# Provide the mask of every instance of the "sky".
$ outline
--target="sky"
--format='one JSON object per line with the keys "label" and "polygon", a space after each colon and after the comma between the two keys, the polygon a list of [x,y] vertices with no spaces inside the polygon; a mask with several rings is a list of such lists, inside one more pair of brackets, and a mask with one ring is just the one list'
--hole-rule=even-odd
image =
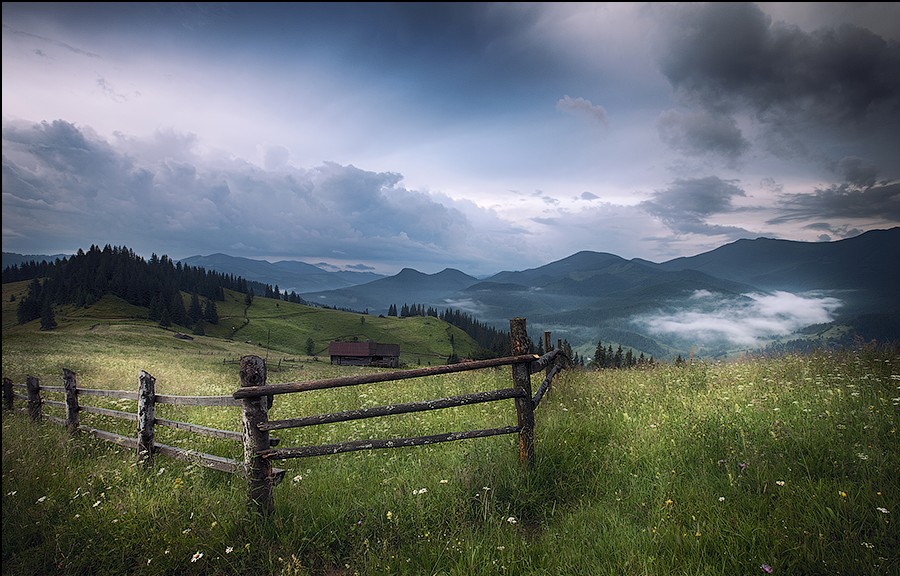
{"label": "sky", "polygon": [[705,252],[742,238],[769,237],[811,242],[836,240],[900,225],[900,3],[2,3],[2,251],[24,254],[63,254],[108,244],[175,259],[218,253],[271,261],[300,260],[328,269],[394,274],[407,267],[431,274],[451,267],[475,276],[532,268],[587,250],[659,262]]}

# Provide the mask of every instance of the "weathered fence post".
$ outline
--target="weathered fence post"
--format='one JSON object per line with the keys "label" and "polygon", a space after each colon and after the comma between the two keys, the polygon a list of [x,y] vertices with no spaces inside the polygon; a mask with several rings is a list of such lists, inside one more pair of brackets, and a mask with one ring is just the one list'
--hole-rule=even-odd
{"label": "weathered fence post", "polygon": [[139,377],[138,416],[138,461],[143,463],[147,467],[152,465],[154,454],[155,432],[154,428],[155,422],[155,378],[141,369]]}
{"label": "weathered fence post", "polygon": [[74,372],[65,368],[63,370],[63,378],[66,400],[66,426],[69,433],[74,434],[77,432],[79,424],[79,408],[77,396],[77,391],[76,376]]}
{"label": "weathered fence post", "polygon": [[[547,353],[551,352],[551,332],[545,331],[543,335],[545,352]],[[553,364],[548,364],[545,370],[545,376],[548,377],[550,376],[554,362]]]}
{"label": "weathered fence post", "polygon": [[[253,510],[265,516],[271,514],[274,508],[273,490],[274,486],[273,469],[271,461],[258,455],[260,451],[270,449],[269,430],[259,430],[259,424],[268,422],[268,410],[271,405],[269,396],[259,396],[242,399],[243,410],[242,415],[244,455],[244,463],[248,481],[249,505]],[[254,355],[242,356],[240,375],[241,387],[254,387],[266,384],[266,368],[264,359]]]}
{"label": "weathered fence post", "polygon": [[4,409],[9,410],[13,410],[13,390],[12,381],[8,378],[3,377],[3,389],[2,389],[4,404]]}
{"label": "weathered fence post", "polygon": [[[519,429],[520,463],[529,466],[533,465],[534,453],[534,414],[532,400],[531,379],[528,365],[523,363],[512,364],[512,375],[514,387],[523,389],[523,397],[516,397],[515,401]],[[512,318],[510,322],[510,334],[511,354],[515,356],[529,353],[529,349],[525,318]]]}
{"label": "weathered fence post", "polygon": [[32,376],[27,376],[26,383],[28,398],[28,408],[32,421],[38,421],[42,419],[42,415],[39,378]]}

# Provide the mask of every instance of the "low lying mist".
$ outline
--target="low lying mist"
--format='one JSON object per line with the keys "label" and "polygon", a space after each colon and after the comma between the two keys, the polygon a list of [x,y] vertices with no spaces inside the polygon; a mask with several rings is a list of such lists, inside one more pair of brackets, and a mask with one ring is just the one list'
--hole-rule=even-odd
{"label": "low lying mist", "polygon": [[635,323],[651,334],[673,336],[698,344],[731,344],[750,347],[764,344],[768,339],[788,335],[808,325],[831,322],[834,313],[843,303],[838,299],[818,294],[799,295],[780,291],[768,294],[754,293],[728,298],[704,290],[695,292],[681,307],[670,311],[643,315],[633,318]]}

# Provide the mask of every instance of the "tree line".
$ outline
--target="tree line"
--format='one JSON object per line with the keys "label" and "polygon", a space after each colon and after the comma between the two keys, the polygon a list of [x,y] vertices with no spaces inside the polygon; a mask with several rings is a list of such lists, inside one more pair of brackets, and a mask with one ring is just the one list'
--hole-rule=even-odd
{"label": "tree line", "polygon": [[646,366],[654,364],[654,360],[652,356],[646,358],[642,351],[636,358],[632,349],[623,352],[621,345],[618,345],[614,352],[611,343],[604,347],[602,341],[598,341],[593,358],[588,364],[595,369],[619,369]]}
{"label": "tree line", "polygon": [[[218,323],[218,314],[215,302],[224,300],[224,290],[228,289],[251,294],[253,284],[239,276],[212,271],[175,262],[167,257],[154,254],[147,261],[126,247],[92,245],[88,251],[80,250],[73,256],[48,262],[29,262],[7,267],[2,272],[2,283],[31,280],[27,294],[17,305],[17,322],[24,323],[40,318],[42,330],[55,327],[52,306],[69,304],[81,308],[89,307],[107,294],[115,295],[130,304],[148,309],[148,318],[159,322],[164,326],[175,324],[201,330],[203,323]],[[191,294],[190,305],[185,306],[182,292]]]}

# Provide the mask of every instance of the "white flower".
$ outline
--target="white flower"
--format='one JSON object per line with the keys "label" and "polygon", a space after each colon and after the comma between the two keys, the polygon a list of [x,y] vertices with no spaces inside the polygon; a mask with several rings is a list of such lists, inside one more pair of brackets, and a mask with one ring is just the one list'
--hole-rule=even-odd
{"label": "white flower", "polygon": [[512,516],[511,516],[507,518],[507,522],[511,524],[513,524],[517,523],[517,521],[516,517]]}
{"label": "white flower", "polygon": [[94,508],[98,507],[102,501],[98,500],[93,505]]}
{"label": "white flower", "polygon": [[721,496],[718,498],[719,502],[723,502],[725,501],[725,497],[723,496]]}
{"label": "white flower", "polygon": [[196,562],[203,557],[203,553],[199,551],[192,556],[191,561],[192,563]]}
{"label": "white flower", "polygon": [[39,498],[38,498],[36,502],[36,503],[40,503],[44,502],[47,498],[47,496],[43,496]]}
{"label": "white flower", "polygon": [[889,514],[889,510],[883,507],[877,507],[876,509],[883,514]]}
{"label": "white flower", "polygon": [[302,479],[302,475],[298,474],[299,475],[294,476],[292,480],[295,483],[297,483],[301,481]]}
{"label": "white flower", "polygon": [[228,546],[227,548],[226,546],[225,552],[226,554],[230,554],[233,550],[233,548],[232,546]]}

